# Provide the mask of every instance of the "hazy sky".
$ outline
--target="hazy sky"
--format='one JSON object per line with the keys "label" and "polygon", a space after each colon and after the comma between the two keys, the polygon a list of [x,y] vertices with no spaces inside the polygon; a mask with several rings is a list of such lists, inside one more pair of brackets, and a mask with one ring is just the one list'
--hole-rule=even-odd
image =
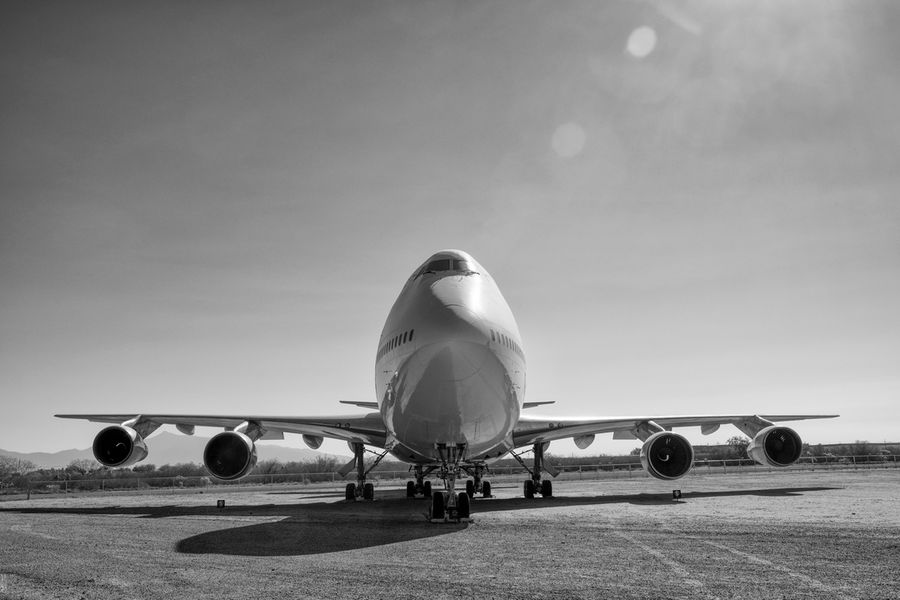
{"label": "hazy sky", "polygon": [[[493,274],[516,314],[529,361],[528,400],[555,400],[559,415],[806,412],[842,413],[841,420],[796,425],[807,442],[900,441],[900,9],[895,1],[705,1],[689,2],[89,2],[3,2],[0,8],[0,391],[4,424],[0,448],[24,451],[87,447],[99,426],[52,419],[56,411],[314,414],[352,412],[337,400],[374,400],[374,356],[383,320],[407,276],[430,253],[447,247],[468,250]],[[627,451],[636,444],[606,437],[589,451]],[[707,439],[687,429],[691,440],[721,442],[737,431],[725,428]],[[571,443],[555,443],[551,452],[571,453]]]}

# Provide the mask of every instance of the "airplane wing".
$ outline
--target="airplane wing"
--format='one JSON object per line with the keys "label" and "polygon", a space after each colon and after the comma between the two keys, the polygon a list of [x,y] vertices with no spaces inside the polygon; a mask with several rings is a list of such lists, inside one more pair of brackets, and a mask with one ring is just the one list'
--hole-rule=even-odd
{"label": "airplane wing", "polygon": [[166,424],[176,425],[180,431],[187,433],[192,431],[192,426],[203,426],[228,428],[232,429],[246,422],[256,423],[267,433],[259,439],[282,439],[284,433],[291,433],[329,438],[361,443],[384,448],[387,436],[382,417],[377,411],[364,414],[348,415],[300,417],[294,416],[259,416],[247,415],[233,416],[209,415],[143,414],[56,414],[58,418],[87,420],[92,422],[122,424],[131,419],[156,426]]}
{"label": "airplane wing", "polygon": [[667,430],[677,427],[701,426],[703,434],[707,435],[717,431],[720,425],[729,424],[740,427],[745,423],[759,422],[759,418],[771,422],[832,418],[839,415],[746,415],[735,415],[651,416],[602,417],[596,418],[555,418],[524,416],[520,418],[513,434],[514,446],[518,447],[555,440],[607,433],[614,433],[614,439],[638,439],[634,433],[643,423],[652,422]]}

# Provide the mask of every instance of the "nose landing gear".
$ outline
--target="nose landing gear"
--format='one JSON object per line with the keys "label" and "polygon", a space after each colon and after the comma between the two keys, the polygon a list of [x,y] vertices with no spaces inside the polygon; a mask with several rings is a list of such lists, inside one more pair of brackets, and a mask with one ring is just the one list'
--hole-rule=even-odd
{"label": "nose landing gear", "polygon": [[451,446],[444,444],[438,444],[437,449],[442,462],[439,468],[439,477],[445,482],[445,491],[432,493],[428,515],[428,519],[433,523],[454,521],[458,522],[469,521],[471,517],[471,497],[468,492],[468,483],[472,483],[472,489],[474,493],[474,482],[467,482],[467,491],[456,493],[455,484],[463,469],[461,462],[465,461],[466,449],[466,444],[458,444]]}
{"label": "nose landing gear", "polygon": [[444,492],[437,492],[432,495],[431,505],[429,511],[429,520],[433,523],[454,521],[458,523],[471,520],[471,506],[470,499],[467,493],[461,492],[446,491]]}

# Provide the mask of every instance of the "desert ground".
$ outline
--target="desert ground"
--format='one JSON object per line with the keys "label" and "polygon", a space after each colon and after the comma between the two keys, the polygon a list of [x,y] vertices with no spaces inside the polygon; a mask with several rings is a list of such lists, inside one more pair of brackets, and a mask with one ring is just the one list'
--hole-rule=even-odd
{"label": "desert ground", "polygon": [[[114,599],[139,598],[433,598],[763,598],[894,599],[900,597],[900,470],[759,472],[689,476],[673,483],[643,477],[605,481],[558,481],[552,498],[521,499],[521,483],[496,481],[493,498],[474,500],[472,523],[426,523],[427,500],[407,498],[399,485],[380,485],[374,502],[345,502],[341,486],[264,486],[240,490],[220,488],[198,492],[118,495],[98,493],[0,502],[0,598]],[[682,501],[671,499],[675,487],[682,491]]]}

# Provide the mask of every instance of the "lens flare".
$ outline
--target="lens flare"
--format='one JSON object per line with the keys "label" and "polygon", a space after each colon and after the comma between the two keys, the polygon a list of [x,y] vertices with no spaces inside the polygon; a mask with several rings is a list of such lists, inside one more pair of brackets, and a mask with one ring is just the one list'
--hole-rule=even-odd
{"label": "lens flare", "polygon": [[576,157],[583,151],[586,141],[586,134],[583,128],[574,122],[569,122],[557,127],[553,134],[551,141],[551,145],[554,152],[561,158],[567,159]]}

